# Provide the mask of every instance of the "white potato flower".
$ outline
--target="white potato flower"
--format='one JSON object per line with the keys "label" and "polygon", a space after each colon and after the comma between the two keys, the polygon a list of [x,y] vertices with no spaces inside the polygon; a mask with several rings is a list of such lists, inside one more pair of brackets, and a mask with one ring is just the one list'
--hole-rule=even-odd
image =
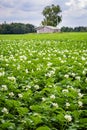
{"label": "white potato flower", "polygon": [[55,95],[51,95],[50,97],[51,99],[55,99]]}
{"label": "white potato flower", "polygon": [[56,103],[52,103],[53,106],[57,108],[58,108],[58,104]]}
{"label": "white potato flower", "polygon": [[2,85],[1,91],[2,90],[3,91],[7,91],[8,90],[7,85]]}
{"label": "white potato flower", "polygon": [[16,79],[13,75],[12,77],[8,77],[9,80],[16,82]]}
{"label": "white potato flower", "polygon": [[17,68],[17,70],[20,70],[20,65],[18,65]]}
{"label": "white potato flower", "polygon": [[10,97],[13,97],[14,95],[13,91],[12,93],[11,91],[9,94]]}
{"label": "white potato flower", "polygon": [[35,85],[34,87],[37,91],[39,89],[39,85]]}
{"label": "white potato flower", "polygon": [[76,90],[79,94],[81,90],[80,89],[76,89]]}
{"label": "white potato flower", "polygon": [[2,111],[4,114],[8,114],[8,109],[4,107],[2,110]]}
{"label": "white potato flower", "polygon": [[49,67],[53,64],[51,62],[48,62],[47,66]]}
{"label": "white potato flower", "polygon": [[62,92],[67,92],[68,93],[69,92],[68,89],[63,89]]}
{"label": "white potato flower", "polygon": [[32,61],[28,61],[28,64],[32,63],[30,62]]}
{"label": "white potato flower", "polygon": [[82,105],[84,104],[80,101],[78,101],[79,108],[80,107],[84,106]]}
{"label": "white potato flower", "polygon": [[77,76],[74,78],[80,81],[80,76]]}
{"label": "white potato flower", "polygon": [[0,77],[5,75],[5,72],[0,72]]}
{"label": "white potato flower", "polygon": [[79,98],[82,98],[83,96],[84,95],[79,92],[78,94]]}
{"label": "white potato flower", "polygon": [[6,64],[6,66],[9,66],[9,64]]}
{"label": "white potato flower", "polygon": [[65,60],[61,60],[61,63],[67,62]]}
{"label": "white potato flower", "polygon": [[20,60],[27,60],[27,57],[25,55],[21,55],[23,56],[20,56]]}
{"label": "white potato flower", "polygon": [[69,75],[67,74],[64,75],[65,78],[69,78]]}
{"label": "white potato flower", "polygon": [[85,82],[87,82],[87,78],[86,77]]}
{"label": "white potato flower", "polygon": [[29,73],[28,69],[26,69],[25,72],[28,73]]}
{"label": "white potato flower", "polygon": [[22,98],[24,96],[22,94],[18,94],[19,98]]}
{"label": "white potato flower", "polygon": [[82,73],[83,73],[84,76],[86,73],[86,71],[84,69]]}
{"label": "white potato flower", "polygon": [[71,73],[71,74],[74,78],[76,74],[75,73]]}
{"label": "white potato flower", "polygon": [[46,101],[46,100],[43,96],[42,99],[43,102]]}
{"label": "white potato flower", "polygon": [[23,89],[27,90],[26,91],[30,89],[32,87],[29,85],[25,85],[27,86],[23,86]]}
{"label": "white potato flower", "polygon": [[69,122],[73,121],[72,120],[72,116],[67,114],[63,117]]}
{"label": "white potato flower", "polygon": [[82,56],[81,58],[83,61],[87,59],[86,58]]}
{"label": "white potato flower", "polygon": [[66,107],[68,108],[70,105],[70,103],[66,102]]}

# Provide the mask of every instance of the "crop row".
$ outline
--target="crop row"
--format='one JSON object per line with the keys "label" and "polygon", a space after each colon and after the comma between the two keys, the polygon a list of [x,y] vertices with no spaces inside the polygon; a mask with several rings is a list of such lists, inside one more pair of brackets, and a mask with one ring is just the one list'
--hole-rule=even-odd
{"label": "crop row", "polygon": [[3,130],[85,130],[87,127],[87,94],[86,96],[87,90],[87,45],[86,41],[62,40],[64,41],[50,40],[12,40],[14,41],[6,40],[0,40],[0,79],[0,129]]}

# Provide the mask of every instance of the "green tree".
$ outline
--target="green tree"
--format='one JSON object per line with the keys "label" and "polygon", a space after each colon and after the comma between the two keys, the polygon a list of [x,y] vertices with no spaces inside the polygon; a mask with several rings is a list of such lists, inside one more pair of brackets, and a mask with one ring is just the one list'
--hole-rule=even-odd
{"label": "green tree", "polygon": [[52,4],[51,6],[46,6],[42,12],[43,16],[45,17],[42,22],[42,25],[44,25],[57,26],[62,20],[62,16],[58,15],[61,13],[61,9],[59,5],[56,5],[56,6]]}
{"label": "green tree", "polygon": [[64,25],[61,29],[61,32],[73,32],[75,30],[71,27],[64,27]]}
{"label": "green tree", "polygon": [[12,24],[3,23],[5,24],[0,24],[0,34],[19,34],[32,33],[36,32],[35,26],[31,24],[15,23],[10,23]]}

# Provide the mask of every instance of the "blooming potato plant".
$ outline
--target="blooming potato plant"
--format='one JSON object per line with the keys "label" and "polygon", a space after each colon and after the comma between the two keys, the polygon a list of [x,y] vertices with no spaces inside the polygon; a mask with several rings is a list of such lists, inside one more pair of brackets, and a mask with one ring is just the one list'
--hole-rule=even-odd
{"label": "blooming potato plant", "polygon": [[87,129],[87,94],[86,96],[87,90],[87,43],[85,40],[81,41],[77,41],[73,40],[59,40],[61,41],[53,40],[0,40],[0,46],[1,44],[0,51],[0,130],[83,130]]}

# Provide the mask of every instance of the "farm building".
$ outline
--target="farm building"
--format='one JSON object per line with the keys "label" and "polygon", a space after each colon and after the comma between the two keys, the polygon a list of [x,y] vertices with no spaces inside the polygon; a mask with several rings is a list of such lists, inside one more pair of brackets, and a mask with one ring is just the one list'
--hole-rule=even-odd
{"label": "farm building", "polygon": [[38,34],[39,33],[51,33],[60,32],[60,29],[56,28],[58,27],[48,26],[41,26],[36,28]]}

